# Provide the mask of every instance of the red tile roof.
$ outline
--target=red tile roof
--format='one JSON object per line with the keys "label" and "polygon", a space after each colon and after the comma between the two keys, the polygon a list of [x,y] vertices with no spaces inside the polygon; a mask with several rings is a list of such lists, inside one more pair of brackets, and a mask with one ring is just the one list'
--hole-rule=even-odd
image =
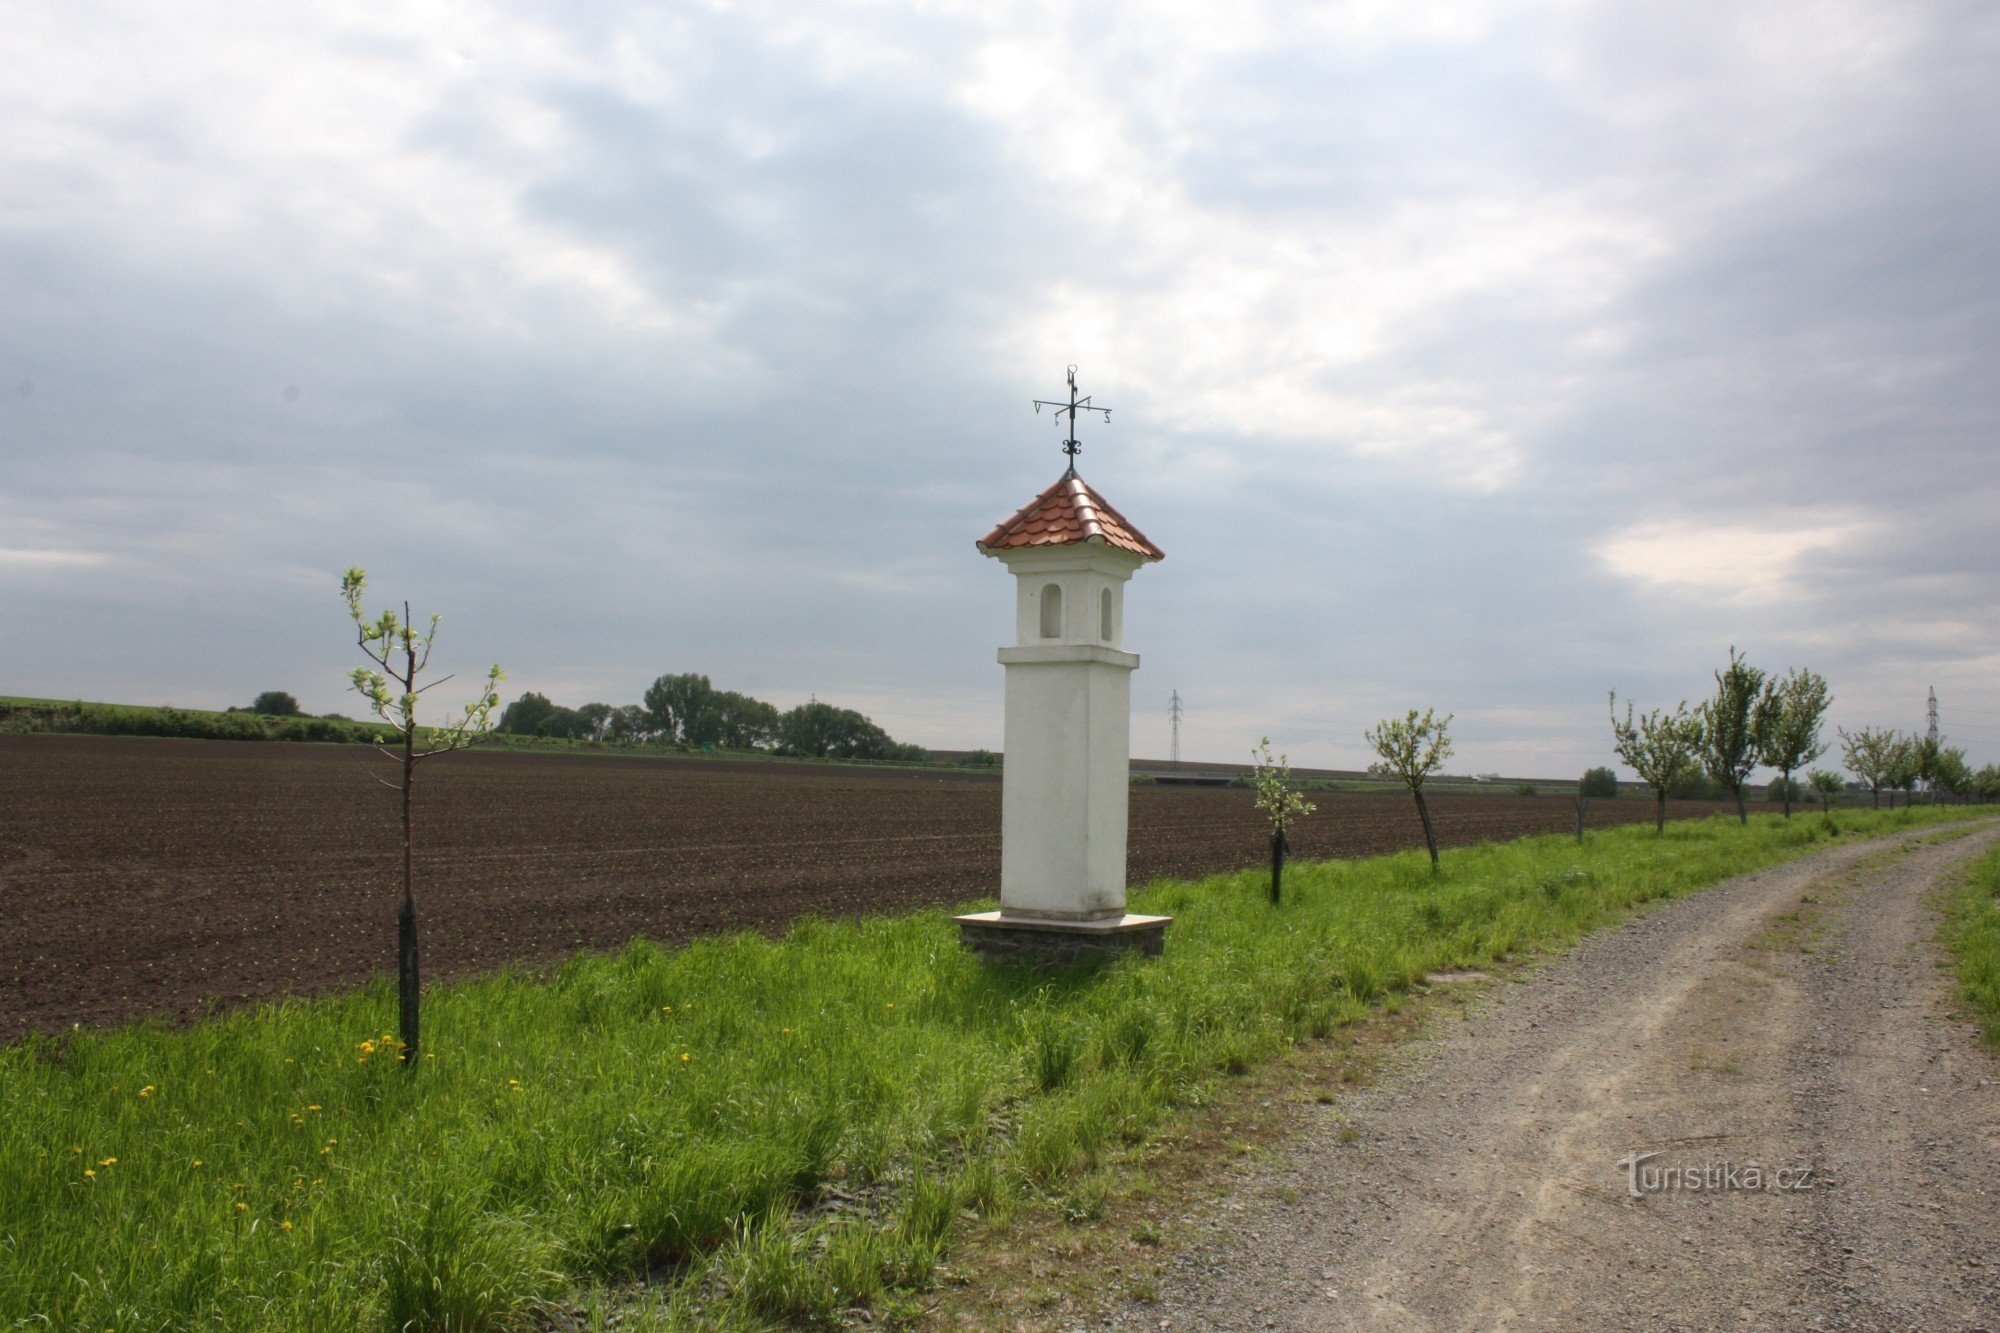
{"label": "red tile roof", "polygon": [[1165,554],[1141,533],[1071,470],[975,544],[982,553],[991,554],[1000,550],[1097,542],[1136,554],[1149,561],[1163,559]]}

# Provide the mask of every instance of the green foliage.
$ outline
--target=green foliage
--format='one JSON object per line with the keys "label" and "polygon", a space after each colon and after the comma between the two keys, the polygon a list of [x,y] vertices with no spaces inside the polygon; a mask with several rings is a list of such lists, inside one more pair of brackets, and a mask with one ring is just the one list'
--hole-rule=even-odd
{"label": "green foliage", "polygon": [[929,752],[920,747],[900,744],[865,716],[853,710],[814,701],[794,708],[781,715],[777,729],[781,752],[813,758],[874,759],[921,762],[929,759]]}
{"label": "green foliage", "polygon": [[1584,773],[1578,784],[1578,796],[1589,799],[1613,799],[1619,795],[1619,784],[1615,772],[1607,767],[1593,767]]}
{"label": "green foliage", "polygon": [[1986,764],[1972,778],[1973,789],[1981,801],[1988,802],[2000,801],[2000,768],[1992,764]]}
{"label": "green foliage", "polygon": [[[475,1328],[532,1324],[535,1304],[672,1267],[672,1328],[735,1328],[841,1310],[927,1283],[965,1208],[1001,1216],[1021,1198],[1049,1195],[1083,1220],[1102,1207],[1088,1172],[1120,1143],[1145,1140],[1173,1108],[1198,1102],[1221,1080],[1361,1018],[1437,971],[1565,944],[1646,900],[1676,894],[1825,845],[1825,823],[1758,817],[1748,829],[1717,820],[1676,824],[1666,838],[1609,828],[1582,850],[1563,836],[1471,848],[1434,876],[1419,854],[1297,865],[1285,912],[1242,912],[1258,871],[1141,888],[1133,908],[1177,917],[1166,955],[1055,975],[984,964],[961,949],[945,913],[801,923],[779,941],[748,934],[574,958],[545,980],[506,974],[434,988],[427,1003],[435,1053],[419,1080],[400,1075],[384,1027],[395,1001],[389,988],[246,1010],[175,1032],[145,1025],[0,1046],[0,1327],[306,1329]],[[1919,827],[1947,811],[1854,814],[1856,832]],[[858,1215],[824,1208],[833,1191],[874,1205]]]}
{"label": "green foliage", "polygon": [[993,751],[982,749],[975,749],[964,756],[958,761],[960,766],[972,768],[994,768],[1000,765],[1000,758]]}
{"label": "green foliage", "polygon": [[1716,694],[1697,709],[1700,720],[1699,757],[1708,777],[1737,800],[1740,818],[1748,818],[1743,809],[1743,786],[1755,766],[1775,709],[1765,685],[1765,672],[1748,664],[1732,645],[1728,667],[1715,672]]}
{"label": "green foliage", "polygon": [[250,711],[259,714],[296,717],[301,715],[301,710],[297,700],[293,695],[283,691],[266,691],[257,695],[250,706]]}
{"label": "green foliage", "polygon": [[1630,701],[1622,723],[1615,712],[1616,694],[1610,692],[1609,703],[1615,753],[1652,789],[1659,806],[1658,828],[1664,830],[1664,807],[1669,794],[1698,771],[1703,726],[1699,715],[1690,713],[1683,699],[1671,714],[1659,708],[1634,718],[1634,706]]}
{"label": "green foliage", "polygon": [[1812,791],[1822,799],[1823,812],[1830,812],[1831,801],[1845,792],[1845,783],[1838,773],[1814,767],[1808,774],[1808,784]]}
{"label": "green foliage", "polygon": [[1869,788],[1873,797],[1879,802],[1879,792],[1885,787],[1893,787],[1889,780],[1895,765],[1898,736],[1893,730],[1865,727],[1852,734],[1841,728],[1837,734],[1841,737],[1844,767]]}
{"label": "green foliage", "polygon": [[659,676],[645,691],[643,697],[650,732],[657,737],[694,746],[715,743],[713,707],[715,692],[707,676],[693,672]]}
{"label": "green foliage", "polygon": [[379,741],[391,734],[386,727],[334,717],[283,717],[244,711],[221,713],[163,707],[34,701],[18,701],[0,705],[0,732],[144,736],[213,740],[361,743]]}
{"label": "green foliage", "polygon": [[1825,678],[1801,667],[1772,683],[1760,698],[1752,720],[1757,739],[1757,761],[1780,772],[1783,796],[1772,798],[1785,800],[1787,816],[1797,788],[1791,776],[1820,756],[1828,748],[1820,733],[1831,698]]}
{"label": "green foliage", "polygon": [[1518,783],[1514,788],[1514,793],[1519,796],[1528,797],[1534,797],[1538,795],[1538,788],[1536,784],[1529,782]]}
{"label": "green foliage", "polygon": [[[442,615],[432,614],[427,629],[419,630],[409,620],[407,602],[402,620],[390,609],[371,619],[364,610],[361,598],[367,586],[365,570],[350,567],[343,576],[342,595],[357,631],[357,643],[376,666],[356,668],[350,672],[351,685],[381,720],[410,738],[419,732],[417,709],[422,689],[415,683],[427,667]],[[427,749],[434,753],[455,748],[490,731],[492,711],[499,706],[498,685],[506,677],[497,663],[489,671],[483,691],[463,708],[462,715],[443,725],[427,729]],[[391,693],[392,682],[401,688]]]}
{"label": "green foliage", "polygon": [[1921,782],[1929,765],[1926,743],[1914,736],[1897,734],[1890,748],[1884,783],[1893,790],[1902,790],[1908,796]]}
{"label": "green foliage", "polygon": [[1789,804],[1803,799],[1803,788],[1796,780],[1781,774],[1771,779],[1766,790],[1766,798],[1769,802]]}
{"label": "green foliage", "polygon": [[1979,857],[1966,869],[1946,900],[1946,922],[1941,936],[1954,960],[1962,994],[1971,1005],[1989,1043],[2000,1049],[2000,850]]}
{"label": "green foliage", "polygon": [[1953,796],[1968,795],[1973,788],[1973,776],[1963,748],[1939,746],[1930,761],[1928,778],[1933,785],[1933,791]]}
{"label": "green foliage", "polygon": [[1254,804],[1269,820],[1274,831],[1281,833],[1303,816],[1313,813],[1316,807],[1302,796],[1293,783],[1286,754],[1273,760],[1269,738],[1265,737],[1252,753],[1254,766],[1250,779],[1257,793]]}
{"label": "green foliage", "polygon": [[1414,793],[1420,791],[1428,777],[1437,772],[1454,751],[1446,731],[1454,715],[1448,714],[1439,720],[1429,708],[1421,713],[1412,708],[1403,719],[1384,719],[1363,734],[1379,758],[1368,766],[1368,772],[1399,779]]}

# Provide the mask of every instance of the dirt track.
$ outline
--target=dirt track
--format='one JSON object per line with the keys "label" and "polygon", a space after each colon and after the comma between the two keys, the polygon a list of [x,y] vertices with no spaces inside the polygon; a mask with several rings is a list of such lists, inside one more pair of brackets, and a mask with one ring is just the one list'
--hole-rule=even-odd
{"label": "dirt track", "polygon": [[[1249,1169],[1212,1219],[1213,1247],[1178,1260],[1159,1301],[1130,1305],[1115,1322],[1150,1329],[1791,1328],[2000,1329],[2000,1063],[1945,1013],[1949,985],[1936,965],[1927,892],[1951,863],[2000,841],[1991,827],[1966,840],[1921,846],[1884,840],[1738,879],[1598,936],[1522,984],[1493,983],[1464,1020],[1413,1046],[1400,1073],[1314,1114],[1274,1160]],[[1752,1163],[1769,1186],[1782,1168],[1788,1188],[1752,1188]]]}

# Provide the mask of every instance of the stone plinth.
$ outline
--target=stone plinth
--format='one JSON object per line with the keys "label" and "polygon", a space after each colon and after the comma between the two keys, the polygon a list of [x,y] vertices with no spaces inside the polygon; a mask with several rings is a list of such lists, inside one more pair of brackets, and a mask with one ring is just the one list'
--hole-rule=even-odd
{"label": "stone plinth", "polygon": [[1027,961],[1046,966],[1061,966],[1086,960],[1134,953],[1158,957],[1163,949],[1164,934],[1171,917],[1125,914],[1090,921],[1063,921],[1017,915],[999,911],[957,916],[963,943],[983,957],[1001,961]]}

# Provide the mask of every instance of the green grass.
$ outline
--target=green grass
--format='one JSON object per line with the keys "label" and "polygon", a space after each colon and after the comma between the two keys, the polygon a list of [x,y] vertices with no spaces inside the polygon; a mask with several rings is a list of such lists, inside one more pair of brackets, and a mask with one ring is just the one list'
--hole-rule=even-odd
{"label": "green grass", "polygon": [[1165,957],[1050,977],[971,959],[944,913],[796,926],[782,941],[747,935],[577,958],[546,982],[505,975],[433,989],[426,1002],[426,1058],[406,1072],[383,1034],[394,1026],[390,992],[255,1009],[175,1032],[142,1026],[0,1048],[0,1322],[76,1328],[473,1329],[524,1320],[541,1302],[582,1301],[650,1272],[667,1296],[625,1323],[711,1328],[829,1320],[857,1304],[891,1315],[928,1278],[964,1210],[1002,1216],[1027,1195],[1061,1193],[1121,1143],[1141,1142],[1172,1108],[1201,1101],[1225,1078],[1390,1003],[1428,972],[1563,945],[1633,906],[1808,851],[1833,836],[1890,831],[1972,813],[1922,811],[1671,824],[1663,838],[1640,827],[1451,851],[1435,876],[1420,853],[1291,867],[1284,907],[1270,908],[1261,871],[1145,888],[1134,908],[1175,915]]}
{"label": "green grass", "polygon": [[1947,896],[1943,939],[1954,959],[1962,993],[1990,1044],[2000,1048],[2000,849],[1978,858],[1967,868]]}

